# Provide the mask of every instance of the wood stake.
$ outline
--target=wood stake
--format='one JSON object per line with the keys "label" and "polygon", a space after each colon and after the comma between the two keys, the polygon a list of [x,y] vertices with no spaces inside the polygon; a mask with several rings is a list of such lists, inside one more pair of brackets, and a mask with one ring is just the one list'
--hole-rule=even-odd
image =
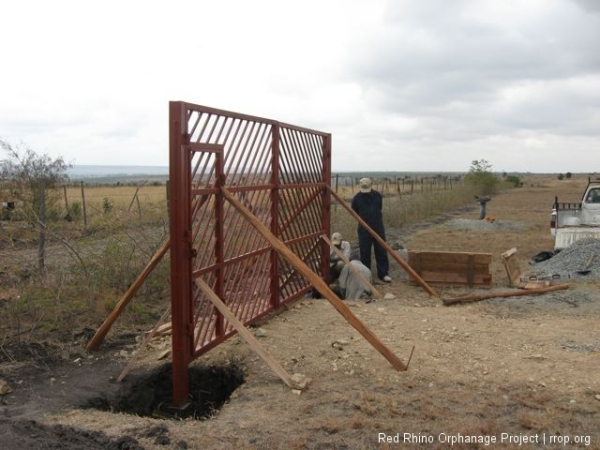
{"label": "wood stake", "polygon": [[136,353],[132,357],[125,368],[116,381],[121,382],[127,375],[129,373],[135,362],[138,359],[142,352],[146,347],[148,343],[155,335],[164,321],[169,315],[171,311],[171,305],[169,305],[166,311],[161,317],[147,337],[145,339]]}
{"label": "wood stake", "polygon": [[294,382],[292,378],[285,370],[269,353],[258,341],[253,335],[218,296],[203,279],[197,278],[194,283],[200,288],[213,304],[236,330],[238,333],[250,346],[267,364],[280,379],[289,387],[293,389],[301,389],[307,386],[299,386]]}
{"label": "wood stake", "polygon": [[99,347],[110,329],[139,288],[143,283],[147,277],[157,265],[170,247],[170,239],[167,239],[155,254],[142,272],[119,301],[110,314],[105,320],[88,344],[86,348],[87,351],[94,351]]}
{"label": "wood stake", "polygon": [[397,371],[405,371],[406,367],[399,358],[378,339],[376,335],[359,320],[350,310],[343,301],[339,299],[324,280],[316,274],[260,221],[229,191],[225,187],[220,187],[221,193],[254,228],[269,241],[273,248],[314,286],[355,329],[377,350],[384,356]]}
{"label": "wood stake", "polygon": [[385,248],[392,257],[412,278],[416,282],[431,295],[436,297],[440,297],[439,293],[425,282],[410,266],[407,262],[402,259],[383,239],[368,226],[361,217],[346,204],[346,202],[333,191],[330,186],[326,186],[334,198],[359,222],[383,248]]}

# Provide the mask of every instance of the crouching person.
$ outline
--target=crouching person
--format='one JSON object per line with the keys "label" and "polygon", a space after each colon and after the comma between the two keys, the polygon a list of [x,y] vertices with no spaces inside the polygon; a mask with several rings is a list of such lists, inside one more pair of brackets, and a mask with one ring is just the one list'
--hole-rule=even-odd
{"label": "crouching person", "polygon": [[372,280],[372,274],[370,269],[363,264],[357,259],[353,259],[350,263],[343,268],[339,277],[339,287],[341,295],[341,298],[348,300],[369,299],[372,293],[369,287],[364,282],[362,277],[358,273],[362,274],[370,284]]}

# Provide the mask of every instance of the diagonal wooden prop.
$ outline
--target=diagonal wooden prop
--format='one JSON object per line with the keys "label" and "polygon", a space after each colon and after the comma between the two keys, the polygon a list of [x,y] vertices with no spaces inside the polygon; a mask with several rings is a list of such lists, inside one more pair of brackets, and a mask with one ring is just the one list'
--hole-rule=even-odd
{"label": "diagonal wooden prop", "polygon": [[218,310],[235,329],[238,333],[251,347],[269,366],[278,377],[288,386],[294,389],[303,389],[307,386],[296,382],[274,358],[269,353],[258,341],[254,336],[242,323],[203,279],[198,278],[194,281],[198,287],[209,299]]}
{"label": "diagonal wooden prop", "polygon": [[324,280],[316,274],[260,221],[237,199],[237,197],[225,188],[221,186],[220,190],[222,194],[236,209],[271,245],[280,255],[308,280],[361,335],[378,351],[384,356],[397,371],[405,371],[407,367],[399,358],[378,339],[376,335],[357,318],[349,309],[343,301],[339,299]]}
{"label": "diagonal wooden prop", "polygon": [[329,186],[325,185],[329,190],[332,196],[362,225],[381,246],[387,250],[387,251],[397,263],[401,265],[412,278],[414,280],[430,294],[436,297],[440,297],[439,293],[425,282],[410,266],[407,262],[402,259],[373,229],[369,227],[359,215],[349,207],[343,199]]}
{"label": "diagonal wooden prop", "polygon": [[170,239],[167,239],[155,254],[142,272],[119,301],[107,318],[97,331],[86,347],[86,351],[93,351],[97,349],[103,341],[113,324],[148,276],[158,264],[169,249],[170,247]]}

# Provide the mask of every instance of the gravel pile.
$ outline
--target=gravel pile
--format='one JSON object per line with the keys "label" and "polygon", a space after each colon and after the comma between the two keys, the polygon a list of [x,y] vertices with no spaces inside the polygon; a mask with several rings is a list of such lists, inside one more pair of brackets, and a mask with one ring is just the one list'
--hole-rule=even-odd
{"label": "gravel pile", "polygon": [[580,278],[595,279],[600,278],[600,239],[586,238],[577,241],[567,248],[561,251],[548,260],[535,264],[534,268],[529,274],[530,276],[545,277],[553,277],[557,279],[572,278]]}
{"label": "gravel pile", "polygon": [[453,219],[446,222],[443,226],[454,229],[469,231],[479,231],[510,230],[523,230],[531,227],[529,224],[515,221],[495,220],[494,222],[489,222],[485,220],[454,219]]}

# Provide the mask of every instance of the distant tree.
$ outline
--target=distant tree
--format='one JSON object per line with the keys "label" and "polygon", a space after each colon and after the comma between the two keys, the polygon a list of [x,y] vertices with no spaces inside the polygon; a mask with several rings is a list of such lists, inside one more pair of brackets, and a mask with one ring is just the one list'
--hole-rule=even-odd
{"label": "distant tree", "polygon": [[480,195],[495,194],[498,182],[498,178],[491,172],[492,166],[485,158],[480,160],[473,160],[470,167],[469,172],[465,177],[465,183],[474,187]]}
{"label": "distant tree", "polygon": [[565,175],[561,173],[559,175],[558,173],[557,179],[559,180],[563,180],[565,177]]}
{"label": "distant tree", "polygon": [[565,175],[567,179],[571,179],[572,175],[572,174],[571,172],[567,172]]}

